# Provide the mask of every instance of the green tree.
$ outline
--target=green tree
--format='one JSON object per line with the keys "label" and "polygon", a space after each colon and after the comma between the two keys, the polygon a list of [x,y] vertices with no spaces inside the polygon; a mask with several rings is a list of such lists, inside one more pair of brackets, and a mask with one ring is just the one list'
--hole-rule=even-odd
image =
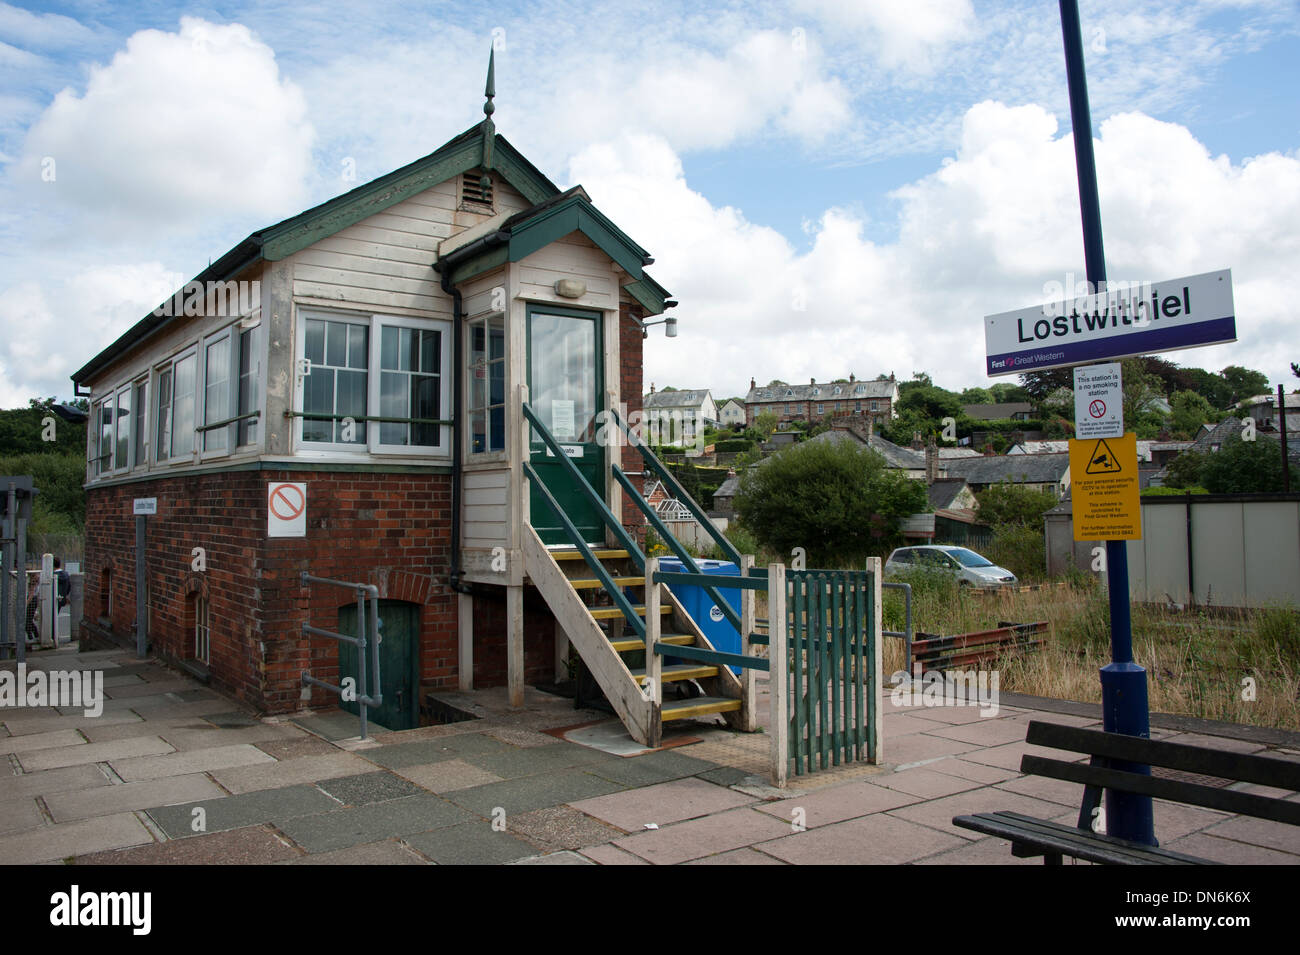
{"label": "green tree", "polygon": [[1186,439],[1193,439],[1203,423],[1213,420],[1214,414],[1209,402],[1205,397],[1193,391],[1179,391],[1171,398],[1172,415],[1171,419],[1172,431]]}
{"label": "green tree", "polygon": [[1221,375],[1230,389],[1230,403],[1236,403],[1255,395],[1267,393],[1271,390],[1269,380],[1263,373],[1239,366],[1228,366],[1222,370]]}
{"label": "green tree", "polygon": [[1204,453],[1187,450],[1177,456],[1168,464],[1166,471],[1165,486],[1177,489],[1189,489],[1201,486],[1201,470],[1206,457]]}
{"label": "green tree", "polygon": [[993,385],[988,389],[995,403],[1024,402],[1030,402],[1031,398],[1027,391],[1022,387],[1005,382]]}
{"label": "green tree", "polygon": [[738,517],[763,546],[785,556],[798,546],[805,549],[810,566],[830,567],[858,562],[866,556],[888,552],[899,539],[898,528],[901,518],[929,509],[925,486],[888,467],[882,456],[853,442],[809,442],[788,447],[742,477],[735,504]]}
{"label": "green tree", "polygon": [[1212,493],[1263,492],[1277,492],[1283,490],[1283,469],[1280,444],[1266,438],[1249,441],[1245,441],[1235,433],[1222,446],[1219,451],[1208,454],[1200,467],[1200,484]]}
{"label": "green tree", "polygon": [[778,415],[771,411],[764,411],[755,416],[753,426],[753,430],[757,432],[761,440],[767,440],[779,424],[779,419]]}
{"label": "green tree", "polygon": [[960,401],[963,405],[980,404],[991,404],[998,403],[994,397],[990,389],[978,387],[971,387],[963,390],[959,396]]}
{"label": "green tree", "polygon": [[1037,490],[1005,481],[991,486],[976,495],[978,521],[994,528],[1015,525],[1037,528],[1041,533],[1043,514],[1059,502],[1051,491]]}

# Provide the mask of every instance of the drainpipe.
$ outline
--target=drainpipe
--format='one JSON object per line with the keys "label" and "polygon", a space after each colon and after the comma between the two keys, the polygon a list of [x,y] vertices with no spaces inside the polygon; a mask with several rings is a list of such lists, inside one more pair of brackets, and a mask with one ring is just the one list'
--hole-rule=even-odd
{"label": "drainpipe", "polygon": [[461,582],[460,550],[462,471],[461,465],[462,449],[463,399],[463,331],[462,324],[463,306],[461,292],[451,285],[450,270],[441,271],[441,288],[453,299],[453,406],[451,516],[451,555],[449,584],[455,592],[466,594],[473,590]]}

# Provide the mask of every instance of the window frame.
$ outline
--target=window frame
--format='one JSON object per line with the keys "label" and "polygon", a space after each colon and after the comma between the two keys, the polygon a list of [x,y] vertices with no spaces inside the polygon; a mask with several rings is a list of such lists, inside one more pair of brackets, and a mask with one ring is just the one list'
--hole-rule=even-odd
{"label": "window frame", "polygon": [[[501,310],[493,310],[466,320],[464,354],[464,446],[468,461],[485,462],[505,457],[509,451],[508,443],[509,367],[510,337],[506,313]],[[473,373],[477,366],[471,363],[473,354],[473,337],[477,326],[483,327],[485,350],[485,403],[482,408],[475,407],[473,392],[475,379]],[[502,440],[499,449],[492,446],[492,411],[497,405],[492,401],[490,368],[498,363],[502,368]],[[492,322],[500,322],[503,348],[501,359],[492,359],[488,332]],[[474,448],[473,422],[476,412],[484,414],[486,447],[480,450]],[[658,408],[646,411],[647,425],[658,425]]]}
{"label": "window frame", "polygon": [[296,310],[295,332],[293,449],[296,456],[312,458],[351,457],[362,455],[443,459],[450,461],[452,453],[451,424],[439,425],[439,444],[433,447],[414,445],[393,445],[380,443],[380,422],[369,420],[357,423],[366,425],[365,440],[353,443],[309,441],[303,438],[303,430],[306,392],[305,385],[310,368],[306,360],[306,330],[308,321],[338,322],[365,327],[367,332],[366,374],[366,416],[377,415],[382,372],[382,331],[386,326],[440,332],[439,395],[440,419],[446,421],[452,418],[452,322],[446,319],[413,317],[303,306]]}
{"label": "window frame", "polygon": [[[238,383],[238,357],[235,347],[236,338],[234,332],[239,326],[235,323],[203,337],[199,343],[199,354],[202,359],[201,367],[196,368],[196,394],[195,423],[196,445],[201,461],[230,455],[237,439],[237,433],[234,422],[223,427],[201,431],[197,429],[207,425],[210,417],[213,421],[221,421],[233,417]],[[226,344],[225,378],[226,392],[225,408],[219,408],[216,414],[210,414],[208,395],[210,386],[208,352],[224,340]],[[225,432],[225,446],[211,448],[207,447],[209,437]]]}
{"label": "window frame", "polygon": [[[154,365],[152,375],[154,383],[154,439],[153,460],[156,465],[168,467],[194,463],[199,432],[194,429],[198,420],[199,397],[203,390],[203,383],[198,363],[200,341],[194,341],[165,360]],[[191,447],[188,453],[183,452],[177,453],[172,450],[175,445],[176,377],[176,367],[189,358],[195,359],[195,382],[192,397],[194,404],[194,422],[191,426]],[[161,395],[161,378],[167,374],[171,374],[165,423],[168,427],[166,457],[159,457],[159,452],[163,451],[161,435],[156,432],[165,422],[159,402]]]}

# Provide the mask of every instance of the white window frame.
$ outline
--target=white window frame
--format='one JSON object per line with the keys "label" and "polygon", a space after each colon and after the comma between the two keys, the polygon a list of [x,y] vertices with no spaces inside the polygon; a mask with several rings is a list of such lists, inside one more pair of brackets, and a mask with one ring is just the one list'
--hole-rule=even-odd
{"label": "white window frame", "polygon": [[[195,412],[196,446],[199,450],[200,461],[229,455],[237,440],[237,432],[233,423],[220,428],[204,431],[197,430],[208,423],[208,418],[218,422],[233,417],[237,400],[238,372],[238,357],[234,332],[238,327],[237,323],[202,338],[198,352],[200,365],[196,370],[196,405]],[[209,380],[208,355],[209,349],[219,345],[224,340],[226,344],[226,399],[223,406],[212,411],[208,405]],[[225,447],[206,448],[209,438],[225,431]]]}
{"label": "white window frame", "polygon": [[194,631],[195,651],[195,659],[206,666],[210,666],[211,646],[210,610],[207,599],[200,594],[195,594],[195,626]]}
{"label": "white window frame", "polygon": [[[172,452],[175,442],[176,376],[175,367],[188,358],[195,358],[194,422],[198,422],[201,410],[200,396],[202,392],[203,378],[199,364],[200,351],[198,342],[192,342],[185,348],[153,367],[152,386],[154,411],[152,425],[154,429],[153,440],[153,459],[155,464],[167,467],[194,463],[198,432],[192,430],[190,451]],[[169,371],[171,376],[167,410],[168,440],[167,456],[160,458],[161,444],[157,430],[164,421],[159,406],[159,400],[161,396],[160,379]]]}
{"label": "white window frame", "polygon": [[366,455],[450,459],[452,454],[451,425],[439,425],[439,445],[435,447],[381,444],[380,421],[357,422],[366,426],[366,441],[353,443],[306,441],[303,437],[305,382],[310,369],[306,362],[306,323],[310,320],[347,323],[367,327],[366,386],[366,416],[378,414],[382,370],[381,365],[382,331],[384,327],[400,327],[438,331],[442,336],[440,351],[440,419],[450,421],[452,412],[452,322],[441,319],[424,319],[382,314],[370,314],[305,307],[298,309],[295,327],[295,376],[293,442],[296,455],[304,457],[328,457]]}
{"label": "white window frame", "polygon": [[[505,459],[509,451],[508,407],[509,400],[510,335],[505,313],[499,310],[485,313],[466,320],[464,354],[464,444],[468,459],[477,463]],[[491,415],[494,405],[491,399],[491,366],[500,364],[504,373],[503,391],[504,406],[502,410],[502,447],[491,449],[492,428]],[[473,394],[475,365],[471,364],[473,352],[473,338],[476,327],[483,327],[485,338],[485,404],[481,409],[473,407]],[[485,433],[489,447],[478,451],[473,447],[473,415],[480,410],[485,416]],[[501,359],[492,359],[488,333],[492,323],[500,321],[503,337],[503,354]],[[649,409],[643,416],[652,433],[657,435],[658,409]]]}
{"label": "white window frame", "polygon": [[[236,377],[233,383],[234,397],[233,402],[234,414],[259,412],[257,417],[234,422],[235,450],[252,448],[261,444],[265,431],[263,427],[265,414],[265,384],[262,373],[263,359],[262,351],[261,314],[259,309],[236,325],[232,334],[232,347],[234,351],[234,372]],[[246,370],[242,363],[242,342],[245,335],[249,335],[251,375],[254,392],[250,405],[245,411],[240,411],[240,394]],[[240,442],[239,436],[245,433],[249,434],[248,440]]]}
{"label": "white window frame", "polygon": [[151,407],[152,389],[150,383],[150,375],[146,374],[132,378],[131,385],[133,393],[133,406],[138,406],[136,425],[132,427],[131,442],[131,470],[147,467],[149,451],[152,445],[150,429],[155,418]]}

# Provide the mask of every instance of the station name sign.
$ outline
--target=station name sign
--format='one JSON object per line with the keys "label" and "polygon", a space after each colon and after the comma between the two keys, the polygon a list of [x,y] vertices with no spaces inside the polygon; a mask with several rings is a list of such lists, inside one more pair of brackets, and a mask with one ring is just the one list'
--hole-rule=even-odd
{"label": "station name sign", "polygon": [[1230,269],[1154,283],[1114,283],[1094,293],[1086,288],[1081,296],[985,317],[987,374],[993,377],[1236,341],[1235,319]]}

